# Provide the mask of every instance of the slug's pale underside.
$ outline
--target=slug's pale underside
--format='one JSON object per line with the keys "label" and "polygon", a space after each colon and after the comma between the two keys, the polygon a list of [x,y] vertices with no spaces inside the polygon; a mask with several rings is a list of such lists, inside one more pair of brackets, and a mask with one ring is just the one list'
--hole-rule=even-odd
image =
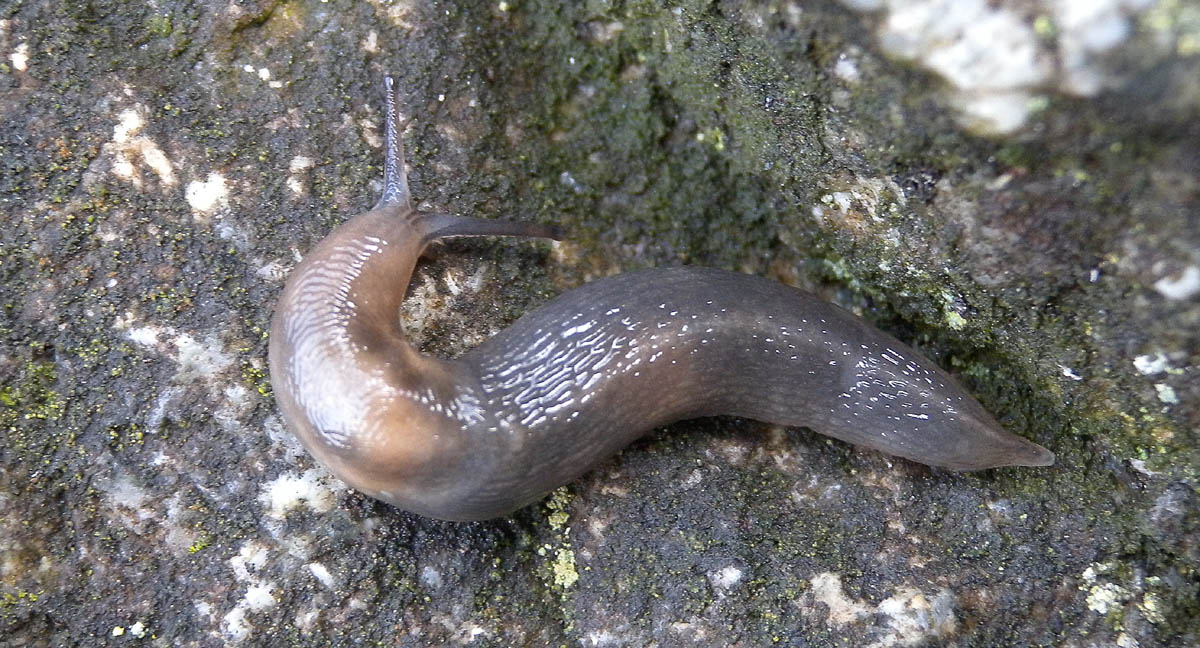
{"label": "slug's pale underside", "polygon": [[960,470],[1053,464],[1053,453],[1006,431],[951,377],[902,343],[843,310],[802,291],[761,278],[706,268],[682,268],[634,272],[592,282],[558,297],[460,358],[447,360],[423,356],[406,341],[397,315],[416,260],[429,242],[447,236],[494,235],[558,238],[556,228],[539,224],[475,219],[414,210],[407,186],[393,80],[387,78],[386,159],[383,196],[375,207],[334,230],[291,273],[273,319],[269,350],[272,384],[285,421],[315,458],[356,489],[407,510],[441,519],[468,520],[502,516],[583,474],[653,428],[681,419],[725,414],[811,429],[836,438],[926,464]]}

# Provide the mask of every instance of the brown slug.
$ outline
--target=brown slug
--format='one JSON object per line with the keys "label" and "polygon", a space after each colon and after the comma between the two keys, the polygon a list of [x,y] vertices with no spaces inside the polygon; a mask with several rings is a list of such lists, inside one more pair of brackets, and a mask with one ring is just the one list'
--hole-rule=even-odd
{"label": "brown slug", "polygon": [[1005,431],[953,378],[905,345],[849,313],[808,293],[759,277],[692,267],[634,272],[599,280],[565,293],[455,360],[424,357],[406,341],[397,315],[415,264],[428,242],[447,236],[497,235],[558,238],[557,228],[538,224],[475,219],[414,210],[408,193],[393,79],[387,78],[385,189],[378,205],[337,228],[300,262],[289,277],[273,318],[269,351],[272,385],[284,419],[312,455],[353,488],[406,510],[450,521],[503,516],[576,478],[651,429],[681,419],[730,414],[790,426],[805,426],[832,437],[926,464],[958,470],[1051,465],[1055,455],[1038,445]]}

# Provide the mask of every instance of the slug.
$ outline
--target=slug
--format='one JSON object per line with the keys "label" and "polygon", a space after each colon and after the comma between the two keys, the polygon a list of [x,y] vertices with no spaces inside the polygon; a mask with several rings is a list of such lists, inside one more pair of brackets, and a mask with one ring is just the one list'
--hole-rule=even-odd
{"label": "slug", "polygon": [[373,209],[339,226],[301,261],[291,273],[274,314],[269,343],[270,376],[282,416],[310,453],[342,480],[363,493],[421,515],[450,520],[476,520],[504,515],[575,479],[650,430],[681,419],[729,414],[789,426],[805,426],[834,438],[926,464],[956,470],[1052,465],[1055,456],[1039,445],[1005,431],[953,378],[905,345],[849,313],[810,294],[760,277],[697,267],[648,270],[606,278],[565,293],[455,360],[424,357],[406,341],[397,314],[417,258],[430,242],[443,237],[485,235],[560,238],[555,226],[479,219],[419,211],[412,207],[405,172],[395,84],[386,78],[386,156],[382,197]]}

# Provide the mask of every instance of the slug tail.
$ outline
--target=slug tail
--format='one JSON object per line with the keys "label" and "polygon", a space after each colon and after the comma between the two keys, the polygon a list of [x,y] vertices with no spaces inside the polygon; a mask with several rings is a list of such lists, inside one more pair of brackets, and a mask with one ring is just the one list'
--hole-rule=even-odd
{"label": "slug tail", "polygon": [[385,160],[383,193],[375,209],[398,206],[407,211],[412,211],[411,200],[405,170],[405,159],[402,138],[403,125],[399,117],[396,85],[393,76],[385,76],[386,101],[385,118]]}
{"label": "slug tail", "polygon": [[1013,450],[1007,465],[1015,466],[1038,467],[1052,466],[1057,459],[1054,453],[1038,444],[1019,437],[1015,437],[1021,441],[1020,447]]}

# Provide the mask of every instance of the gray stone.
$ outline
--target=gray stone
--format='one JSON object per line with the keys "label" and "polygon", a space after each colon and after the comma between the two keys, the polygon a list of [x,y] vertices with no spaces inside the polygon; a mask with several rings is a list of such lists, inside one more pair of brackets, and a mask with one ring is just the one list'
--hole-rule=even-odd
{"label": "gray stone", "polygon": [[[57,3],[38,0],[8,4],[0,15],[0,630],[8,646],[124,645],[836,646],[1186,646],[1200,641],[1200,502],[1195,491],[1200,423],[1200,6],[1184,0],[1102,2],[1091,15],[1054,1],[974,3],[973,19],[1014,26],[1003,46],[981,41],[974,27],[931,38],[930,2],[509,2],[460,7],[438,2]],[[679,423],[652,435],[538,505],[489,523],[453,524],[416,517],[352,493],[310,460],[279,422],[264,362],[271,307],[289,267],[337,224],[374,203],[380,186],[382,76],[400,77],[413,192],[425,204],[466,214],[560,222],[572,232],[566,244],[462,239],[441,246],[415,277],[404,322],[429,354],[459,354],[546,299],[594,277],[641,267],[700,264],[759,274],[816,291],[908,341],[961,377],[1006,427],[1052,449],[1056,467],[953,474],[847,446],[812,433],[730,418]]]}

